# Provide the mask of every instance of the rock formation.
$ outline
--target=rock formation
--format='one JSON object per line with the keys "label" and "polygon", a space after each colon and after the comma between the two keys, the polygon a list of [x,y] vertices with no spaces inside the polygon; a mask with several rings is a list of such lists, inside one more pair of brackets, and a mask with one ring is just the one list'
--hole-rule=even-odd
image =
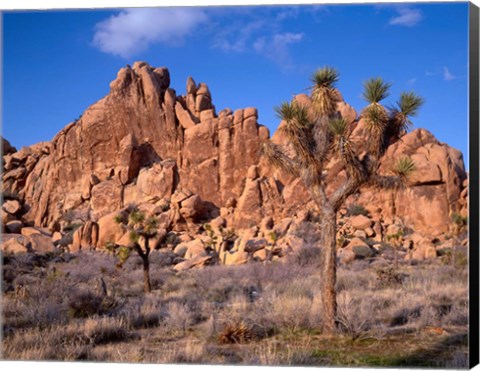
{"label": "rock formation", "polygon": [[[74,250],[89,246],[100,248],[107,242],[121,237],[121,233],[111,220],[116,212],[133,203],[142,205],[156,215],[172,219],[179,235],[189,233],[189,240],[202,231],[202,224],[221,218],[225,228],[248,231],[263,223],[268,226],[254,232],[250,238],[263,238],[275,229],[284,228],[278,235],[284,237],[288,229],[280,226],[293,215],[301,221],[303,213],[314,208],[309,195],[298,180],[270,168],[260,156],[261,145],[269,136],[268,129],[258,123],[257,109],[250,108],[234,111],[225,109],[217,113],[208,86],[188,78],[185,96],[179,95],[171,88],[169,71],[165,68],[154,68],[143,62],[137,62],[131,67],[122,68],[110,86],[109,94],[88,108],[78,120],[69,124],[50,141],[16,150],[2,138],[4,151],[2,184],[5,201],[2,210],[2,230],[12,233],[23,233],[24,226],[49,227],[50,233],[59,232],[59,228],[78,223],[84,225],[75,232],[71,245]],[[360,237],[375,237],[398,219],[422,235],[433,236],[448,232],[451,212],[466,213],[467,178],[461,153],[436,139],[427,130],[417,129],[391,144],[385,157],[392,161],[402,156],[411,156],[417,167],[411,187],[390,192],[366,187],[347,201],[347,205],[360,204],[369,212],[371,219],[363,220]],[[352,107],[343,101],[338,104],[338,112],[355,128],[353,136],[361,144],[365,126]],[[337,170],[337,176],[329,180],[331,190],[345,174],[339,161],[332,161],[328,166]],[[284,248],[296,248],[292,233],[289,242],[283,240]],[[272,141],[286,144],[280,133],[276,132]],[[296,98],[301,104],[309,104],[308,96],[301,95]],[[18,238],[10,238],[12,247],[18,250]],[[386,173],[392,164],[386,160],[381,166]],[[246,256],[241,254],[229,260],[244,261]],[[208,260],[197,254],[196,259],[203,264]],[[352,228],[357,229],[359,220],[351,220]],[[188,253],[191,249],[188,241],[183,241]]]}

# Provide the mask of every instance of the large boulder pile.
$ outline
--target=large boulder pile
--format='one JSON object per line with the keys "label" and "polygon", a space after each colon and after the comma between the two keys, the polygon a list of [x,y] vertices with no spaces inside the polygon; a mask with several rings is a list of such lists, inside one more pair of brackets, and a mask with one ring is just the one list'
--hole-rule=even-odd
{"label": "large boulder pile", "polygon": [[[316,209],[307,191],[299,180],[271,168],[260,156],[261,144],[270,137],[268,129],[258,123],[258,112],[254,107],[233,111],[227,108],[217,113],[209,87],[188,77],[185,95],[178,95],[170,86],[170,74],[166,68],[154,68],[143,62],[137,62],[132,66],[123,67],[110,85],[110,94],[88,108],[78,120],[69,124],[50,141],[17,150],[2,138],[4,151],[2,184],[4,197],[2,208],[2,230],[6,236],[2,246],[11,250],[36,249],[31,235],[25,236],[27,228],[35,227],[50,238],[53,245],[75,251],[88,248],[99,249],[124,238],[124,232],[112,219],[130,204],[137,204],[149,213],[171,221],[177,242],[171,245],[178,256],[179,269],[207,264],[216,259],[230,265],[253,260],[278,259],[316,240],[305,231],[315,231],[316,223],[310,220]],[[446,235],[449,231],[451,213],[467,214],[468,180],[461,153],[436,139],[426,130],[416,129],[390,145],[381,167],[387,174],[393,161],[402,156],[411,156],[417,168],[410,187],[393,192],[365,187],[347,200],[346,205],[363,205],[367,215],[350,215],[346,209],[341,211],[339,234],[345,239],[340,248],[345,250],[345,261],[357,258],[369,258],[377,254],[374,244],[385,241],[385,232],[400,221],[428,240]],[[351,106],[341,100],[336,108],[354,129],[354,136],[361,144],[365,125]],[[329,162],[329,192],[346,176],[338,160]],[[278,130],[271,140],[289,146]],[[310,104],[308,96],[300,95],[295,98],[302,104]],[[217,234],[215,255],[209,233]],[[212,225],[213,232],[205,229],[206,224]]]}

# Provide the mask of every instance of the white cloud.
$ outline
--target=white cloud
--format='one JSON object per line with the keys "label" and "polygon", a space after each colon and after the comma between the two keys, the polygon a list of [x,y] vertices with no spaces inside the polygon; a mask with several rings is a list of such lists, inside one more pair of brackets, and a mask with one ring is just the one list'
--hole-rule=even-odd
{"label": "white cloud", "polygon": [[447,67],[443,67],[443,74],[444,80],[449,81],[453,80],[457,77],[451,73]]}
{"label": "white cloud", "polygon": [[300,42],[304,37],[304,33],[288,33],[282,33],[276,34],[269,38],[265,37],[258,38],[253,45],[254,50],[258,53],[263,55],[275,61],[281,66],[285,68],[291,67],[291,58],[288,49],[288,45]]}
{"label": "white cloud", "polygon": [[264,21],[256,20],[245,24],[236,23],[231,27],[225,28],[215,36],[212,47],[220,49],[226,52],[235,52],[239,53],[248,50],[249,42],[253,33],[263,29],[265,25]]}
{"label": "white cloud", "polygon": [[416,83],[417,79],[416,78],[412,78],[408,80],[407,79],[406,85],[408,86],[412,86]]}
{"label": "white cloud", "polygon": [[151,45],[157,43],[162,43],[175,44],[183,41],[184,37],[195,29],[198,25],[207,20],[207,16],[201,9],[187,8],[137,8],[135,9],[127,9],[100,22],[95,27],[95,33],[93,39],[93,45],[103,52],[112,54],[127,58],[145,50]]}
{"label": "white cloud", "polygon": [[423,17],[421,12],[419,9],[407,7],[396,7],[397,16],[391,18],[389,22],[390,25],[397,25],[410,27],[414,26],[420,22]]}

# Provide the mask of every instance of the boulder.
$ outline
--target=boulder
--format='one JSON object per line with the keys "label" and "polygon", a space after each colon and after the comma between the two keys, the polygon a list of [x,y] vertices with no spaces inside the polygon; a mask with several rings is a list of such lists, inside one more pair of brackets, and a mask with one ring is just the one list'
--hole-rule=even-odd
{"label": "boulder", "polygon": [[191,241],[183,244],[186,248],[186,251],[184,257],[186,259],[190,259],[195,258],[201,256],[207,256],[204,243],[200,240],[199,239],[195,239]]}
{"label": "boulder", "polygon": [[203,203],[199,195],[193,193],[193,195],[181,201],[180,210],[180,214],[188,221],[196,221],[198,217],[202,216],[204,210]]}
{"label": "boulder", "polygon": [[356,255],[352,249],[348,249],[344,248],[340,250],[339,253],[340,262],[344,264],[348,264],[355,260]]}
{"label": "boulder", "polygon": [[21,231],[24,226],[23,222],[19,220],[13,220],[6,223],[6,228],[9,233],[17,234],[21,232]]}
{"label": "boulder", "polygon": [[350,218],[350,223],[352,227],[358,230],[363,230],[371,227],[373,223],[371,219],[363,215],[357,215]]}
{"label": "boulder", "polygon": [[33,234],[28,237],[28,238],[31,243],[31,246],[34,251],[39,252],[50,252],[55,250],[55,246],[54,245],[51,237],[46,236],[42,234]]}
{"label": "boulder", "polygon": [[9,141],[2,137],[1,136],[2,143],[2,147],[3,155],[11,154],[17,152],[16,148],[11,145]]}
{"label": "boulder", "polygon": [[180,102],[176,102],[175,107],[175,112],[178,119],[181,125],[184,129],[187,129],[194,126],[196,124],[191,115],[186,109],[184,109]]}
{"label": "boulder", "polygon": [[2,207],[4,211],[12,215],[16,215],[21,209],[21,205],[20,205],[19,201],[15,200],[8,200],[3,203]]}
{"label": "boulder", "polygon": [[262,249],[257,251],[253,254],[253,257],[255,260],[263,262],[264,261],[268,258],[268,252],[266,249]]}
{"label": "boulder", "polygon": [[96,247],[100,248],[104,248],[108,243],[113,243],[119,240],[123,236],[125,232],[119,224],[115,222],[115,216],[118,215],[118,212],[114,212],[104,216],[98,220],[98,237]]}
{"label": "boulder", "polygon": [[185,255],[188,249],[188,248],[185,243],[181,243],[176,246],[175,247],[173,251],[175,254],[183,258]]}
{"label": "boulder", "polygon": [[173,267],[174,270],[179,271],[187,270],[192,268],[205,266],[206,265],[211,261],[212,257],[210,256],[197,256],[197,257],[187,260],[184,261],[177,264]]}
{"label": "boulder", "polygon": [[247,252],[243,251],[236,251],[231,253],[229,252],[225,252],[222,258],[224,264],[227,265],[238,265],[242,264],[247,263],[249,259],[249,255]]}
{"label": "boulder", "polygon": [[36,227],[23,227],[21,230],[21,234],[27,237],[34,234],[40,234],[44,235],[48,237],[52,237],[52,234],[48,229]]}
{"label": "boulder", "polygon": [[[97,245],[99,233],[99,229],[98,224],[94,222],[89,220],[83,225],[75,230],[72,243],[70,247],[70,251],[75,252],[84,249],[92,249]],[[110,242],[116,242],[115,240]]]}
{"label": "boulder", "polygon": [[13,253],[22,253],[26,252],[31,251],[31,244],[29,240],[24,236],[17,234],[2,234],[2,240],[0,244],[0,250],[4,252]]}
{"label": "boulder", "polygon": [[[347,250],[349,250],[354,253],[355,257],[355,259],[363,259],[367,258],[372,257],[376,254],[375,251],[369,245],[359,238],[355,237],[348,244],[343,250],[349,251]],[[350,252],[348,254],[351,256]]]}
{"label": "boulder", "polygon": [[253,238],[255,239],[250,239],[246,241],[242,251],[244,251],[248,253],[254,253],[259,250],[266,248],[268,245],[268,243],[265,239],[261,238]]}

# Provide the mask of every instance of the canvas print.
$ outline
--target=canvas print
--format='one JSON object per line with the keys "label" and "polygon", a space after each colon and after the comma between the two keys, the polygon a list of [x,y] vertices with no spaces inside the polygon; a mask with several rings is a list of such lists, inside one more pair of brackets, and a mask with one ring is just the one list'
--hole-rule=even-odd
{"label": "canvas print", "polygon": [[468,368],[474,350],[469,347],[470,322],[469,272],[469,32],[471,3],[424,3],[207,7],[173,7],[77,10],[3,11],[2,207],[1,242],[2,270],[2,360],[126,362],[137,363],[367,367]]}

